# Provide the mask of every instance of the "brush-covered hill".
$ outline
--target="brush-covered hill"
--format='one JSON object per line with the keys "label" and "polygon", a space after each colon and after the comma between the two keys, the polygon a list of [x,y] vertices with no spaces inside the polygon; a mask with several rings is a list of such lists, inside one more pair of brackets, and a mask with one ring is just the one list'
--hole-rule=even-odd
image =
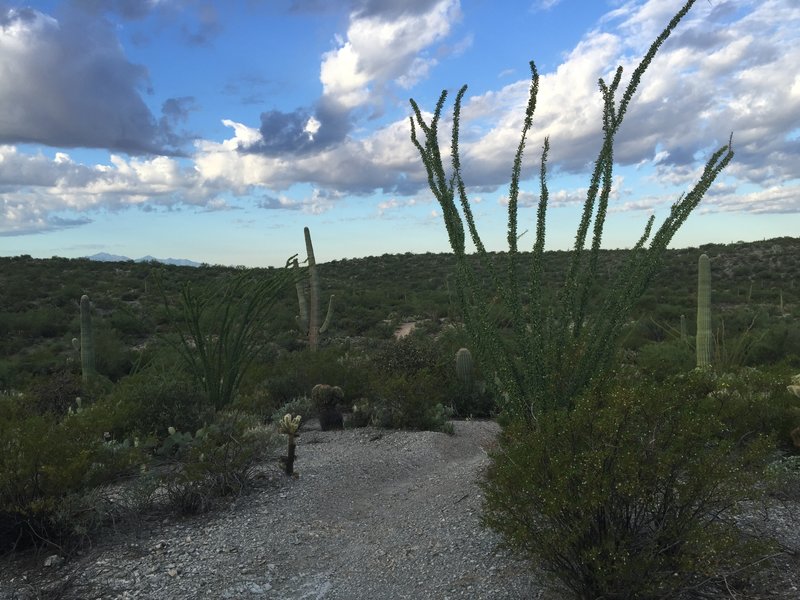
{"label": "brush-covered hill", "polygon": [[[115,380],[127,374],[136,362],[135,350],[170,326],[164,307],[164,296],[174,299],[185,282],[198,287],[243,270],[239,268],[216,266],[188,267],[129,262],[97,262],[86,259],[38,259],[22,256],[0,258],[0,389],[12,389],[29,375],[53,372],[75,357],[70,340],[79,335],[79,298],[89,294],[94,308],[98,371]],[[658,276],[636,307],[626,344],[634,350],[649,342],[667,339],[678,334],[683,314],[689,335],[694,331],[698,256],[707,253],[712,264],[712,306],[714,325],[731,340],[749,328],[762,347],[756,361],[773,361],[789,354],[800,354],[797,312],[800,293],[800,238],[778,238],[753,243],[716,244],[668,251]],[[422,332],[436,333],[444,323],[459,320],[454,291],[454,256],[447,254],[405,254],[330,261],[318,264],[324,299],[335,294],[333,321],[327,343],[349,337],[390,338],[399,324],[415,320]],[[287,347],[298,347],[295,316],[299,313],[294,289],[288,289],[273,311],[275,341]],[[568,251],[546,252],[544,281],[554,300],[567,263]],[[625,250],[604,250],[599,266],[612,278],[626,256]],[[252,269],[254,275],[269,276],[276,269]]]}

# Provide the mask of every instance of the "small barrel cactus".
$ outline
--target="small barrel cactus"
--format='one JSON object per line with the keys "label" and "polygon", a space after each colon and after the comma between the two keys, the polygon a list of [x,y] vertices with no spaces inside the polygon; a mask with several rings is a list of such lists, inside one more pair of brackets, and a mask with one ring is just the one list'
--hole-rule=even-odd
{"label": "small barrel cactus", "polygon": [[324,431],[336,429],[343,429],[343,416],[339,407],[344,398],[343,390],[337,386],[332,386],[324,384],[318,384],[312,390],[311,397],[319,418],[320,424],[320,428]]}

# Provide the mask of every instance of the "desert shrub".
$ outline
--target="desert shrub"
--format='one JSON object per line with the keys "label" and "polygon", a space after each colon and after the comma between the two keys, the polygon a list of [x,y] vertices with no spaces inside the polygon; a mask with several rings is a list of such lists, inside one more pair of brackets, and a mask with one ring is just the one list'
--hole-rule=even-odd
{"label": "desert shrub", "polygon": [[645,344],[639,349],[636,359],[636,363],[643,372],[656,381],[661,381],[668,377],[681,373],[687,372],[694,368],[696,360],[694,350],[686,343],[679,339]]}
{"label": "desert shrub", "polygon": [[778,363],[788,355],[800,356],[800,328],[797,323],[781,322],[769,326],[754,342],[748,352],[746,364],[751,366]]}
{"label": "desert shrub", "polygon": [[168,367],[155,362],[133,375],[126,377],[116,385],[111,394],[111,399],[117,403],[119,412],[124,415],[125,434],[134,433],[141,436],[155,435],[163,437],[170,426],[182,430],[195,431],[212,418],[213,409],[191,375],[176,366]]}
{"label": "desert shrub", "polygon": [[375,417],[375,412],[373,404],[367,398],[362,398],[355,401],[352,406],[352,412],[344,424],[346,428],[358,428],[365,427],[372,424]]}
{"label": "desert shrub", "polygon": [[242,492],[252,484],[258,465],[272,453],[281,441],[272,427],[263,425],[250,415],[224,412],[217,414],[213,423],[197,431],[194,435],[173,430],[163,444],[174,442],[174,447],[168,453],[173,454],[173,468],[161,478],[170,504],[182,513],[194,513],[206,510],[220,497]]}
{"label": "desert shrub", "polygon": [[301,418],[301,428],[308,420],[314,416],[315,409],[312,401],[309,396],[300,396],[284,404],[273,412],[270,419],[272,423],[278,423],[287,413],[295,416],[299,415]]}
{"label": "desert shrub", "polygon": [[378,426],[389,428],[425,430],[452,432],[452,425],[448,423],[453,411],[443,403],[444,395],[439,379],[429,371],[423,369],[411,374],[395,374],[382,376],[373,383],[374,400],[372,409],[373,413],[372,421]]}
{"label": "desert shrub", "polygon": [[115,330],[105,327],[96,327],[94,333],[96,370],[114,382],[131,373],[134,363],[134,353],[122,340],[120,334]]}
{"label": "desert shrub", "polygon": [[276,409],[276,403],[270,395],[265,386],[261,385],[246,390],[242,389],[232,402],[230,408],[231,410],[246,413],[255,416],[263,423],[270,421],[272,415]]}
{"label": "desert shrub", "polygon": [[315,352],[300,351],[282,354],[274,363],[264,385],[271,399],[278,405],[286,403],[297,397],[308,396],[315,385],[322,383],[341,387],[347,397],[358,397],[364,395],[367,389],[368,375],[364,358],[359,352],[349,352],[344,348],[330,345]]}
{"label": "desert shrub", "polygon": [[784,369],[771,370],[746,367],[727,373],[718,373],[711,369],[696,369],[673,378],[674,382],[684,390],[686,401],[700,404],[723,424],[731,436],[736,439],[765,435],[775,436],[779,445],[791,447],[790,431],[800,424],[800,398],[795,397],[785,388],[790,374]]}
{"label": "desert shrub", "polygon": [[770,487],[770,493],[778,498],[793,501],[800,501],[800,455],[793,455],[789,456],[784,456],[769,464],[766,470]]}
{"label": "desert shrub", "polygon": [[25,403],[25,397],[0,397],[0,550],[33,545],[67,546],[89,535],[100,524],[110,518],[109,505],[100,502],[103,486],[131,473],[143,460],[141,453],[128,442],[114,440],[108,432],[114,428],[114,407],[106,402],[83,408],[76,405],[69,416],[62,418],[51,413],[37,414]]}
{"label": "desert shrub", "polygon": [[555,410],[539,415],[534,426],[518,423],[504,430],[485,483],[484,522],[502,534],[508,544],[551,574],[559,584],[580,599],[651,599],[673,597],[680,591],[695,587],[705,591],[723,576],[751,564],[766,550],[763,543],[746,538],[737,528],[735,518],[739,503],[757,498],[762,488],[756,485],[772,446],[761,436],[742,441],[729,437],[726,425],[713,414],[690,400],[678,385],[645,382],[641,385],[589,392],[576,401],[573,411]]}
{"label": "desert shrub", "polygon": [[30,382],[26,396],[31,407],[36,413],[41,414],[49,413],[61,417],[66,415],[70,406],[74,405],[77,398],[82,396],[81,377],[76,373],[67,369],[62,368],[53,371],[45,377],[37,377]]}

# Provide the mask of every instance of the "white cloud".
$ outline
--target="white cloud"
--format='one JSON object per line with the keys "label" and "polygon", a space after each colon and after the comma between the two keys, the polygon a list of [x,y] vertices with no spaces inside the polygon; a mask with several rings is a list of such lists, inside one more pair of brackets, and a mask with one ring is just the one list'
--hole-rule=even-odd
{"label": "white cloud", "polygon": [[438,0],[429,10],[419,13],[402,13],[388,18],[380,13],[353,12],[345,39],[337,39],[337,48],[326,53],[323,57],[320,74],[324,95],[334,100],[346,109],[353,109],[368,104],[381,104],[381,95],[388,84],[395,82],[407,89],[426,76],[436,59],[420,55],[426,48],[443,39],[449,34],[452,23],[458,19],[460,14],[459,0]]}
{"label": "white cloud", "polygon": [[795,214],[800,213],[800,183],[795,182],[780,186],[774,186],[761,190],[748,193],[734,193],[712,194],[703,203],[702,212],[744,212],[758,214]]}
{"label": "white cloud", "polygon": [[[800,157],[800,140],[787,134],[800,128],[800,6],[791,0],[743,0],[735,6],[729,2],[701,3],[665,46],[644,79],[621,131],[615,157],[622,164],[654,168],[651,184],[684,187],[697,178],[703,159],[733,131],[736,157],[726,172],[726,187],[715,187],[704,204],[706,211],[799,212],[797,180]],[[221,208],[227,195],[264,197],[263,207],[319,213],[331,209],[343,194],[370,194],[379,189],[392,197],[376,208],[382,214],[402,208],[427,190],[427,181],[409,137],[407,118],[400,118],[368,133],[347,135],[303,153],[258,153],[265,131],[229,119],[222,122],[233,131],[229,139],[196,141],[191,161],[162,157],[133,159],[114,154],[106,165],[79,165],[64,151],[52,157],[21,152],[13,146],[0,146],[1,234],[79,225],[91,211],[148,205],[186,205]],[[550,172],[584,173],[596,156],[601,136],[601,100],[596,78],[609,77],[618,62],[626,66],[625,82],[637,57],[680,2],[651,0],[629,3],[600,23],[601,29],[585,36],[554,72],[542,73],[538,106],[529,140],[523,179],[536,180],[542,138],[551,136]],[[346,39],[323,57],[321,74],[326,98],[352,108],[376,105],[390,84],[412,85],[432,64],[425,51],[445,37],[459,13],[457,0],[431,1],[422,11],[401,13],[391,21],[377,11],[353,12]],[[506,186],[523,119],[530,81],[523,79],[466,99],[462,119],[464,180],[478,194]],[[617,185],[612,211],[645,210],[674,200],[653,195],[635,196]],[[307,114],[295,119],[300,137],[317,139],[325,134],[326,121]],[[551,191],[551,206],[582,204],[586,190],[575,188]],[[303,199],[279,195],[299,183],[308,183],[316,190]],[[443,157],[447,161],[450,122],[444,117],[440,130]],[[31,46],[8,35],[3,41],[12,50]],[[523,191],[521,205],[535,207],[537,194]],[[734,189],[746,183],[766,189],[739,195]],[[37,16],[31,23],[45,30],[53,24]]]}

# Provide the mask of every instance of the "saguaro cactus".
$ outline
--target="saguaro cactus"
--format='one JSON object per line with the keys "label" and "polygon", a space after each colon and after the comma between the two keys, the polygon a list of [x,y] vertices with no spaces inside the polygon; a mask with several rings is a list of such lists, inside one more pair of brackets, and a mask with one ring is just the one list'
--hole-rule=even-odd
{"label": "saguaro cactus", "polygon": [[711,362],[711,352],[712,340],[710,316],[710,259],[705,253],[699,257],[698,264],[697,318],[696,349],[696,366],[700,368],[709,366]]}
{"label": "saguaro cactus", "polygon": [[80,300],[80,324],[81,328],[80,347],[82,374],[82,378],[84,382],[88,382],[95,374],[95,357],[91,315],[91,304],[88,295],[83,295]]}
{"label": "saguaro cactus", "polygon": [[456,354],[456,373],[459,380],[469,388],[471,386],[473,379],[473,360],[470,351],[466,348],[460,348]]}
{"label": "saguaro cactus", "polygon": [[[330,297],[327,314],[324,322],[320,327],[320,283],[309,228],[305,226],[304,231],[307,254],[309,277],[309,299],[307,303],[305,296],[305,284],[301,281],[296,284],[296,288],[300,314],[298,320],[302,331],[308,335],[309,347],[310,351],[317,351],[319,343],[319,335],[327,330],[332,319],[334,295]],[[294,262],[295,268],[300,267],[296,258]]]}

